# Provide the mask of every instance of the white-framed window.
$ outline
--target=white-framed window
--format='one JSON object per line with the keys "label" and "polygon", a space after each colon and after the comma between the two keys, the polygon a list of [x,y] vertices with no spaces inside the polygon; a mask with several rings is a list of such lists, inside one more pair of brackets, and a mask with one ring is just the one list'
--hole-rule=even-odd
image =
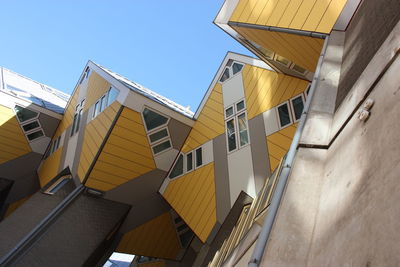
{"label": "white-framed window", "polygon": [[274,62],[275,61],[287,67],[288,68],[289,68],[292,62],[284,57],[283,57],[279,55],[275,54],[274,58]]}
{"label": "white-framed window", "polygon": [[293,120],[295,122],[299,121],[301,117],[304,107],[305,100],[303,94],[300,94],[290,99],[290,103]]}
{"label": "white-framed window", "polygon": [[279,125],[281,129],[286,127],[292,124],[292,118],[288,101],[286,101],[276,107]]}
{"label": "white-framed window", "polygon": [[89,67],[86,67],[86,68],[83,75],[82,76],[80,82],[79,82],[80,84],[90,76],[91,71]]}
{"label": "white-framed window", "polygon": [[33,141],[39,138],[44,136],[44,133],[39,120],[38,117],[39,117],[39,113],[26,108],[19,105],[15,105],[14,110],[16,114],[16,116],[23,131],[25,135],[29,142]]}
{"label": "white-framed window", "polygon": [[119,90],[111,86],[109,90],[96,101],[93,111],[93,115],[92,118],[94,118],[102,112],[110,105],[115,101],[119,93]]}
{"label": "white-framed window", "polygon": [[44,159],[48,158],[51,154],[52,154],[60,147],[61,141],[61,135],[57,137],[52,140],[50,144],[46,153],[45,154]]}
{"label": "white-framed window", "polygon": [[294,63],[292,63],[290,67],[293,70],[298,73],[302,75],[307,75],[308,72],[307,69],[304,68]]}
{"label": "white-framed window", "polygon": [[223,83],[224,82],[238,73],[242,70],[244,65],[241,63],[231,60],[229,60],[219,80],[219,82]]}
{"label": "white-framed window", "polygon": [[63,176],[62,176],[58,179],[49,187],[44,191],[44,193],[49,195],[53,195],[64,185],[73,178],[72,177],[71,175],[65,175]]}
{"label": "white-framed window", "polygon": [[200,148],[195,149],[195,167],[198,168],[202,166],[203,164],[203,151],[202,147],[198,147]]}
{"label": "white-framed window", "polygon": [[142,112],[142,116],[147,134],[148,139],[152,149],[153,155],[156,155],[172,148],[172,143],[169,132],[167,126],[170,118],[161,114],[158,112],[151,109],[145,106]]}
{"label": "white-framed window", "polygon": [[79,130],[82,116],[83,112],[84,105],[85,103],[85,99],[84,99],[76,106],[75,111],[74,117],[73,120],[72,127],[70,135],[71,137],[76,134]]}
{"label": "white-framed window", "polygon": [[203,146],[200,146],[195,149],[190,151],[185,154],[181,152],[178,156],[174,163],[168,176],[169,179],[174,179],[179,177],[185,174],[195,170],[203,166],[204,165]]}
{"label": "white-framed window", "polygon": [[184,163],[185,159],[184,154],[180,153],[178,157],[174,164],[174,165],[171,170],[168,177],[171,179],[178,177],[184,174]]}
{"label": "white-framed window", "polygon": [[194,159],[193,154],[194,154],[191,150],[190,152],[186,154],[186,171],[189,172],[193,170],[194,168]]}
{"label": "white-framed window", "polygon": [[304,92],[305,97],[307,100],[310,92],[311,87],[311,83],[309,83],[305,91]]}
{"label": "white-framed window", "polygon": [[230,106],[225,109],[225,124],[226,128],[227,148],[228,152],[232,152],[245,146],[249,144],[248,122],[247,119],[246,107],[244,99],[243,99],[233,104],[235,105]]}

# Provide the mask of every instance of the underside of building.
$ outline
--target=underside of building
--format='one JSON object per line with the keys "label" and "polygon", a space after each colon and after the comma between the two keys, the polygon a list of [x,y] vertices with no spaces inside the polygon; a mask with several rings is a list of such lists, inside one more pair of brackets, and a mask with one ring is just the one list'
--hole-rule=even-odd
{"label": "underside of building", "polygon": [[400,149],[397,118],[400,114],[396,104],[399,96],[400,2],[393,0],[378,1],[368,0],[312,0],[308,1],[226,0],[214,20],[216,25],[255,54],[258,58],[228,52],[216,73],[198,109],[194,112],[92,61],[86,63],[71,96],[1,67],[0,87],[0,266],[102,266],[114,251],[136,255],[130,266],[198,266],[397,266],[400,262],[398,251],[400,236],[398,231],[400,190],[398,181]]}

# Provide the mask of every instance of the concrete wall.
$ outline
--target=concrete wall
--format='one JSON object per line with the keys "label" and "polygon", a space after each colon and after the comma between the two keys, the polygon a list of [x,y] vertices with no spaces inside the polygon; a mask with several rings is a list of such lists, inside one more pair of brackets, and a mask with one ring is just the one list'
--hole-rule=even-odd
{"label": "concrete wall", "polygon": [[[308,119],[302,141],[302,146],[298,150],[294,164],[261,265],[262,266],[398,266],[400,259],[398,248],[400,237],[398,222],[400,218],[400,184],[397,179],[400,168],[400,125],[397,120],[400,114],[399,102],[400,98],[400,60],[397,56],[398,46],[400,39],[400,24],[398,24],[377,52],[344,99],[339,109],[333,114],[331,110],[336,98],[328,96],[330,92],[316,94],[311,108],[333,116],[326,116],[324,120]],[[356,111],[367,97],[375,101],[368,120],[363,122],[358,119]],[[318,89],[323,89],[332,72],[320,72],[323,76]],[[320,129],[322,135],[313,135],[311,129]],[[324,109],[322,105],[318,106],[321,101],[328,103]]]}

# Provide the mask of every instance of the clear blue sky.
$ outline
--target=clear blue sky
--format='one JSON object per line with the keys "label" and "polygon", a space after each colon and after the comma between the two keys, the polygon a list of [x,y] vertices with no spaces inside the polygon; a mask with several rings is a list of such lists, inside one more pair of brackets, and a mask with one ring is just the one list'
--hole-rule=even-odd
{"label": "clear blue sky", "polygon": [[27,1],[2,1],[0,21],[2,32],[0,47],[0,65],[38,81],[49,85],[65,92],[71,93],[87,60],[92,60],[185,106],[190,105],[192,112],[196,109],[227,51],[232,51],[244,54],[251,54],[248,50],[212,23],[224,0],[208,0],[108,1],[104,0],[74,1]]}

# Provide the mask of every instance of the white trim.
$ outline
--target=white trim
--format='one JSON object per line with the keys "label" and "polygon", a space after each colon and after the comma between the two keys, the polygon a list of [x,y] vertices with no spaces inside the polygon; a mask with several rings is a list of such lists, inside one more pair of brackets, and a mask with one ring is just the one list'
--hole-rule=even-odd
{"label": "white trim", "polygon": [[[165,124],[164,128],[162,128],[156,131],[152,131],[147,134],[149,144],[152,146],[162,142],[165,140],[170,139],[170,134],[168,128],[167,124],[166,126]],[[151,135],[159,132],[165,129],[167,132],[167,136],[162,137],[162,138],[157,140],[153,142],[151,141],[150,136]]]}
{"label": "white trim", "polygon": [[[293,62],[286,58],[282,56],[275,53],[274,55],[274,59],[273,57],[274,62],[275,62],[287,68],[291,68],[290,67]],[[277,57],[280,57],[287,60],[288,62],[289,63],[285,64],[277,60]],[[300,72],[295,71],[298,73]]]}
{"label": "white trim", "polygon": [[[172,142],[170,139],[166,139],[161,142],[156,144],[155,144],[151,146],[151,150],[154,157],[159,155],[172,149],[173,149]],[[156,153],[154,151],[154,147],[166,142],[168,141],[170,143],[170,147],[167,148]]]}
{"label": "white trim", "polygon": [[301,93],[295,96],[290,99],[289,98],[290,107],[290,111],[292,115],[292,119],[293,123],[295,123],[299,121],[300,119],[301,118],[297,119],[296,118],[294,108],[292,101],[297,98],[300,97],[301,97],[301,98],[303,102],[303,108],[304,110],[305,102],[305,98],[303,93]]}
{"label": "white trim", "polygon": [[[235,114],[235,107],[234,107],[235,105],[233,104],[224,109],[224,114],[225,120],[227,120],[234,116]],[[226,114],[226,110],[230,108],[232,108],[232,113],[231,115],[227,117]]]}
{"label": "white trim", "polygon": [[[165,179],[173,180],[182,176],[186,174],[185,167],[186,159],[186,155],[184,153],[180,152],[176,157],[174,162],[173,162],[172,166],[169,171],[166,178]],[[173,170],[175,167],[176,163],[177,163],[180,156],[182,156],[183,161],[182,163],[183,165],[182,172],[181,174],[176,176],[172,178],[170,178],[170,175]]]}
{"label": "white trim", "polygon": [[[144,105],[140,113],[144,124],[145,128],[147,134],[150,134],[162,128],[167,126],[170,120],[170,117],[155,109]],[[167,120],[167,121],[161,125],[154,128],[150,130],[147,129],[147,127],[145,119],[143,113],[145,109],[147,109],[153,111],[153,112],[158,114],[168,119]]]}
{"label": "white trim", "polygon": [[239,2],[239,0],[225,0],[215,19],[214,18],[214,23],[218,24],[222,23],[226,24],[229,20],[233,13],[236,8],[236,7]]}
{"label": "white trim", "polygon": [[[276,113],[278,124],[278,126],[280,130],[285,128],[293,124],[293,119],[291,113],[289,100],[286,101],[276,106]],[[288,111],[288,113],[290,121],[287,125],[283,126],[282,127],[281,122],[279,114],[279,110],[278,110],[280,106],[284,106],[282,105],[287,105]]]}
{"label": "white trim", "polygon": [[[237,139],[238,149],[241,149],[251,144],[250,139],[250,138],[248,122],[247,116],[247,112],[248,111],[244,110],[243,111],[236,114],[235,116],[236,120],[237,132]],[[243,114],[245,115],[246,128],[248,139],[248,143],[244,145],[241,145],[240,142],[240,135],[239,122],[238,117]]]}

